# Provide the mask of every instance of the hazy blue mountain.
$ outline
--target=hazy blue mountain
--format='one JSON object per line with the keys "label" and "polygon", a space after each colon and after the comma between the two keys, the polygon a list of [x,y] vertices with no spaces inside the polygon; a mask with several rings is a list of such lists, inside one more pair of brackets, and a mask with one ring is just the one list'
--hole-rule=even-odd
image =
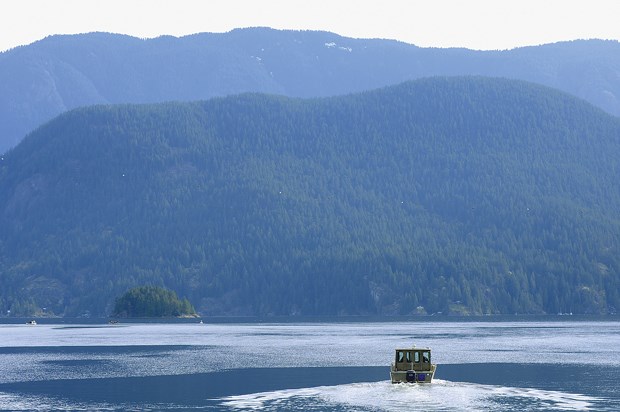
{"label": "hazy blue mountain", "polygon": [[360,94],[307,100],[251,94],[190,103],[97,106],[66,112],[28,136],[0,160],[0,311],[21,314],[45,311],[57,314],[110,314],[114,299],[134,286],[160,285],[186,297],[202,314],[271,315],[409,314],[414,313],[614,313],[620,304],[620,120],[570,95],[526,82],[475,77],[425,79]]}
{"label": "hazy blue mountain", "polygon": [[376,88],[422,77],[438,75],[484,75],[528,80],[559,89],[583,98],[615,115],[620,114],[620,43],[611,41],[577,41],[503,51],[482,51],[424,48],[389,40],[361,40],[345,38],[332,33],[304,31],[279,31],[263,28],[233,30],[224,34],[199,34],[180,38],[168,37],[146,40],[120,35],[97,33],[67,36],[53,36],[27,46],[17,48],[0,54],[0,153],[13,146],[28,132],[65,110],[98,103],[143,103],[198,100],[244,92],[261,92],[297,97],[331,96]]}

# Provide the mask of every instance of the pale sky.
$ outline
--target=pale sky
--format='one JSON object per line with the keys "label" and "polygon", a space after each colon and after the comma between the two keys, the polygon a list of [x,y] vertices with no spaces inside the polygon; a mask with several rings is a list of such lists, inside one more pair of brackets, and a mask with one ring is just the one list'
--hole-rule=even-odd
{"label": "pale sky", "polygon": [[620,0],[357,0],[0,0],[0,51],[31,43],[52,34],[68,34],[102,31],[150,38],[165,34],[179,36],[203,32],[225,32],[235,28],[263,26],[281,29],[302,29],[330,31],[348,37],[394,39],[425,47],[463,47],[482,50],[511,48],[566,40],[595,38],[620,40]]}

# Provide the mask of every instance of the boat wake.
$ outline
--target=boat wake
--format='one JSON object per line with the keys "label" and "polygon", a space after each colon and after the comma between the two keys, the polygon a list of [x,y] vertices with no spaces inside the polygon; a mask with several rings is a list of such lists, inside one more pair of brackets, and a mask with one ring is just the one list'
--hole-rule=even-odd
{"label": "boat wake", "polygon": [[360,383],[332,386],[284,390],[226,397],[218,400],[221,406],[233,410],[291,410],[295,409],[316,410],[332,409],[343,410],[349,409],[375,411],[387,410],[392,411],[410,411],[414,405],[416,410],[451,411],[482,411],[499,410],[510,411],[535,410],[601,410],[600,405],[601,399],[583,395],[556,391],[455,382],[436,379],[429,385],[392,384],[388,381],[371,383]]}
{"label": "boat wake", "polygon": [[62,397],[0,392],[0,410],[25,411],[79,410],[190,410],[277,411],[285,410],[334,411],[352,410],[361,411],[407,411],[414,410],[437,411],[512,411],[535,410],[574,411],[592,410],[601,411],[618,409],[610,407],[609,400],[578,394],[556,391],[456,382],[434,379],[433,384],[393,384],[387,381],[280,390],[224,397],[216,399],[204,399],[200,402],[156,402],[152,403],[128,399],[120,403],[79,401]]}

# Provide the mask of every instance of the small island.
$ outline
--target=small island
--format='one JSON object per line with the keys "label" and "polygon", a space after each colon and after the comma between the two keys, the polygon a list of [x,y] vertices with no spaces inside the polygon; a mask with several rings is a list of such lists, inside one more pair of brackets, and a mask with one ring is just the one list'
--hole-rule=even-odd
{"label": "small island", "polygon": [[162,287],[152,286],[139,286],[131,289],[120,297],[116,299],[112,317],[127,318],[139,317],[144,318],[187,317],[196,317],[198,316],[190,302],[186,299],[179,299],[175,292]]}

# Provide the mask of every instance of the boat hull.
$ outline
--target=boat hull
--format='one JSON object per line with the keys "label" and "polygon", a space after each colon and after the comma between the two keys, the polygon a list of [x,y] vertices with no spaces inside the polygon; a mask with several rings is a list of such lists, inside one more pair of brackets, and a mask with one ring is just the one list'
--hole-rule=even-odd
{"label": "boat hull", "polygon": [[430,370],[423,370],[417,371],[412,369],[408,370],[397,370],[392,366],[390,373],[391,381],[393,383],[431,383],[435,373],[437,365],[432,363]]}

